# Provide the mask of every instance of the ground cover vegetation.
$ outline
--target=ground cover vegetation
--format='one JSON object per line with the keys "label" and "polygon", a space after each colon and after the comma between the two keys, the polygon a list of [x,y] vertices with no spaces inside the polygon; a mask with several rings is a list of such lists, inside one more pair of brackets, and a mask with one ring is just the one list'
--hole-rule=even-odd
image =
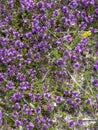
{"label": "ground cover vegetation", "polygon": [[30,0],[0,0],[0,130],[98,130],[98,0]]}

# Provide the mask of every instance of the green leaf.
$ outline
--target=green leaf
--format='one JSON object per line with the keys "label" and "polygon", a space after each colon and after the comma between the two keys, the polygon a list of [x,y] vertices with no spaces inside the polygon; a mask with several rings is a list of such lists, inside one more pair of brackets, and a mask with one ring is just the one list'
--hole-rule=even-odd
{"label": "green leaf", "polygon": [[55,57],[56,59],[60,58],[60,55],[57,49],[54,49],[52,52],[52,53]]}

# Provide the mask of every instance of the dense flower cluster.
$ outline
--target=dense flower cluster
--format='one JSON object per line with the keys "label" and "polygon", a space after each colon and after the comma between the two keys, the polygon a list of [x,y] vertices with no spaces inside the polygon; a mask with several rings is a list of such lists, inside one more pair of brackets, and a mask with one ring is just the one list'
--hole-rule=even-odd
{"label": "dense flower cluster", "polygon": [[[73,128],[77,129],[81,126],[81,129],[85,129],[84,122],[85,115],[92,117],[93,115],[93,120],[96,121],[98,117],[98,1],[96,0],[29,0],[1,0],[0,7],[0,75],[0,128],[5,130],[9,129],[38,130],[68,130]],[[90,125],[87,127],[91,127]]]}

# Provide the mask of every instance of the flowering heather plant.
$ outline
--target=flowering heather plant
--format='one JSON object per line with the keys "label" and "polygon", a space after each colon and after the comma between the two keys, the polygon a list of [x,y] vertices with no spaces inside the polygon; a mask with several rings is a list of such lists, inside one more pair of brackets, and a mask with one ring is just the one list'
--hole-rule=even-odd
{"label": "flowering heather plant", "polygon": [[0,3],[0,130],[70,130],[72,129],[77,130],[98,129],[98,1],[96,0],[29,0],[1,0]]}

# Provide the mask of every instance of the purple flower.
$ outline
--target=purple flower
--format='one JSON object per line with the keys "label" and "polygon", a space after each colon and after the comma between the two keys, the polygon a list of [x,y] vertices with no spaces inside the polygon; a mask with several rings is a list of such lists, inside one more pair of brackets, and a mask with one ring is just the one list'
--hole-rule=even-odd
{"label": "purple flower", "polygon": [[85,44],[89,41],[88,40],[87,38],[82,38],[80,42],[80,43],[84,45]]}
{"label": "purple flower", "polygon": [[65,62],[63,58],[59,58],[56,62],[57,65],[62,68],[63,66],[64,68]]}
{"label": "purple flower", "polygon": [[50,111],[53,111],[54,109],[52,105],[53,104],[50,104],[45,107]]}
{"label": "purple flower", "polygon": [[72,36],[68,34],[68,35],[63,36],[63,39],[67,42],[71,43],[72,41]]}
{"label": "purple flower", "polygon": [[6,77],[3,73],[2,73],[0,73],[0,83],[2,80],[3,82]]}
{"label": "purple flower", "polygon": [[0,119],[2,119],[2,111],[0,109]]}
{"label": "purple flower", "polygon": [[47,42],[41,41],[42,42],[38,43],[38,48],[41,50],[39,51],[44,51],[48,49],[49,45],[48,46]]}
{"label": "purple flower", "polygon": [[98,29],[93,27],[90,28],[90,29],[92,33],[96,34],[97,32],[98,34]]}
{"label": "purple flower", "polygon": [[82,119],[78,119],[77,121],[77,125],[82,126],[83,122],[83,120]]}
{"label": "purple flower", "polygon": [[16,120],[15,122],[15,126],[19,126],[23,124],[22,123],[20,120]]}
{"label": "purple flower", "polygon": [[7,74],[11,76],[15,76],[16,72],[18,72],[18,68],[14,65],[9,65],[7,69]]}
{"label": "purple flower", "polygon": [[19,103],[15,103],[15,105],[12,105],[12,108],[17,109],[19,110],[21,107]]}
{"label": "purple flower", "polygon": [[73,9],[75,9],[78,5],[77,1],[76,0],[72,0],[69,4],[69,7]]}
{"label": "purple flower", "polygon": [[67,15],[68,13],[69,15],[69,11],[67,6],[63,6],[62,4],[61,8],[62,12]]}
{"label": "purple flower", "polygon": [[36,98],[35,97],[30,91],[29,94],[28,94],[30,98],[31,102],[32,101]]}
{"label": "purple flower", "polygon": [[85,22],[81,22],[79,25],[80,28],[84,30],[85,28],[86,30],[87,24],[86,22]]}
{"label": "purple flower", "polygon": [[23,111],[24,110],[26,114],[31,116],[32,114],[32,110],[26,103],[23,107]]}
{"label": "purple flower", "polygon": [[73,103],[72,101],[71,106],[72,109],[76,109],[77,105],[74,101]]}
{"label": "purple flower", "polygon": [[64,55],[64,59],[68,59],[69,58],[71,54],[70,51],[65,51],[63,55]]}
{"label": "purple flower", "polygon": [[16,40],[15,43],[14,43],[16,47],[23,48],[24,47],[24,43],[18,40]]}
{"label": "purple flower", "polygon": [[87,99],[86,102],[87,104],[91,105],[92,104],[92,100],[91,99]]}
{"label": "purple flower", "polygon": [[68,126],[73,129],[75,126],[76,125],[74,121],[73,120],[69,120],[71,121],[68,121]]}
{"label": "purple flower", "polygon": [[80,68],[80,64],[78,63],[74,63],[74,65],[73,66],[75,70],[78,70]]}
{"label": "purple flower", "polygon": [[31,58],[26,58],[28,59],[24,60],[25,65],[26,64],[30,64],[31,62]]}
{"label": "purple flower", "polygon": [[27,120],[25,117],[22,122],[24,123],[22,124],[26,124]]}
{"label": "purple flower", "polygon": [[63,101],[63,97],[57,96],[56,97],[56,102],[59,103]]}
{"label": "purple flower", "polygon": [[41,130],[48,130],[49,128],[50,127],[46,124],[43,124],[43,126]]}
{"label": "purple flower", "polygon": [[23,94],[19,92],[15,92],[11,98],[12,103],[13,102],[20,101],[22,99],[23,95]]}
{"label": "purple flower", "polygon": [[34,120],[36,122],[40,122],[40,117],[35,117]]}
{"label": "purple flower", "polygon": [[68,104],[72,104],[73,102],[71,98],[67,98],[66,100]]}
{"label": "purple flower", "polygon": [[64,93],[65,95],[69,95],[71,93],[67,90],[65,90]]}
{"label": "purple flower", "polygon": [[81,103],[81,99],[79,98],[75,98],[76,101],[79,105]]}
{"label": "purple flower", "polygon": [[19,113],[17,112],[13,112],[12,115],[13,118],[17,118]]}
{"label": "purple flower", "polygon": [[37,93],[35,97],[37,99],[41,99],[41,94],[39,93]]}
{"label": "purple flower", "polygon": [[21,82],[19,86],[19,89],[22,90],[26,90],[31,88],[31,86],[28,81],[24,81],[26,82]]}
{"label": "purple flower", "polygon": [[94,67],[97,71],[98,69],[98,59],[94,64]]}
{"label": "purple flower", "polygon": [[30,69],[28,72],[29,75],[33,78],[36,72],[36,70]]}
{"label": "purple flower", "polygon": [[98,79],[91,79],[92,84],[96,87],[98,87]]}
{"label": "purple flower", "polygon": [[25,112],[26,114],[31,116],[32,114],[32,109],[30,109],[29,107],[25,109]]}
{"label": "purple flower", "polygon": [[41,1],[37,3],[38,8],[40,8],[44,7],[44,2]]}
{"label": "purple flower", "polygon": [[59,14],[59,10],[55,10],[53,13],[54,18],[55,17]]}
{"label": "purple flower", "polygon": [[76,55],[72,55],[72,57],[71,57],[73,61],[76,61],[77,60],[77,56]]}
{"label": "purple flower", "polygon": [[41,115],[41,107],[40,107],[36,109],[35,112],[36,113],[39,115],[40,113]]}
{"label": "purple flower", "polygon": [[24,81],[26,80],[26,76],[24,74],[18,73],[16,77],[17,80]]}
{"label": "purple flower", "polygon": [[51,97],[49,93],[44,93],[44,98],[51,98]]}
{"label": "purple flower", "polygon": [[28,125],[26,125],[26,130],[33,130],[34,128],[34,124],[31,122],[30,121]]}
{"label": "purple flower", "polygon": [[78,97],[79,95],[77,91],[73,91],[72,93],[72,97]]}
{"label": "purple flower", "polygon": [[12,81],[8,81],[8,84],[7,82],[6,86],[8,89],[13,89],[14,87],[14,83]]}

